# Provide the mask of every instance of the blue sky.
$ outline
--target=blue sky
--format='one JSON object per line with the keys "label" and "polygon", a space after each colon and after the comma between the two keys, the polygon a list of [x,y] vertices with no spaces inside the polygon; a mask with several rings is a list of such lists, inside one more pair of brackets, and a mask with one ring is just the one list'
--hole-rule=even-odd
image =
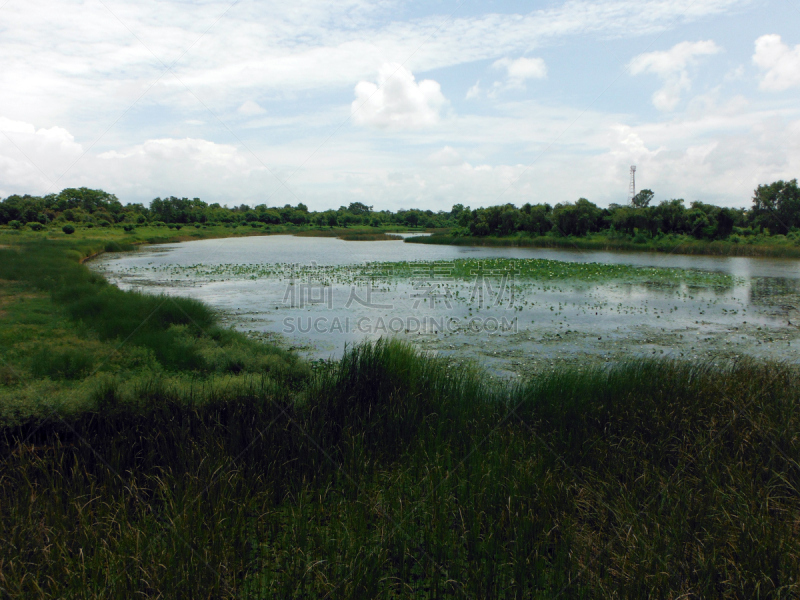
{"label": "blue sky", "polygon": [[731,206],[748,206],[755,185],[800,175],[800,0],[762,1],[732,0],[516,2],[295,1],[291,3],[85,0],[0,0],[0,197],[15,193],[46,193],[70,186],[102,187],[126,202],[147,202],[157,196],[187,196],[230,205],[305,203],[315,210],[361,201],[380,209],[421,208],[446,211],[456,202],[474,207],[509,202],[568,202],[584,196],[600,205],[626,201],[629,165],[637,164],[637,185],[653,189],[658,200],[678,197]]}

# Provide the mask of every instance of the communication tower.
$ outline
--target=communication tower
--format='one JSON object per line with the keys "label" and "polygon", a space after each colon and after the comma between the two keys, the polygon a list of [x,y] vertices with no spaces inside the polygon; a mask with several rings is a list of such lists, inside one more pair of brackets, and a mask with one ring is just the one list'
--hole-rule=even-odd
{"label": "communication tower", "polygon": [[635,187],[635,178],[636,166],[632,165],[630,168],[630,175],[629,196],[628,200],[631,204],[636,194]]}

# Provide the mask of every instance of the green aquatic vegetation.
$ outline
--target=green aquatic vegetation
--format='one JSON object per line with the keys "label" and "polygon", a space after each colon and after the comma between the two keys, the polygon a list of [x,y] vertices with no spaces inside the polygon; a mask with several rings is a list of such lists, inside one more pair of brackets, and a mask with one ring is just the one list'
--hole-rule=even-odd
{"label": "green aquatic vegetation", "polygon": [[625,283],[633,283],[656,287],[673,287],[683,284],[691,287],[714,288],[728,288],[740,281],[736,277],[721,273],[691,269],[644,267],[619,264],[581,263],[543,259],[498,259],[460,259],[443,262],[426,261],[373,263],[361,265],[307,265],[272,263],[236,263],[181,265],[172,264],[132,267],[119,272],[129,275],[164,274],[174,278],[189,278],[193,280],[223,280],[232,278],[273,279],[284,281],[310,281],[324,285],[369,282],[387,285],[404,280],[421,280],[443,284],[455,281],[473,281],[479,277],[500,279],[504,277],[515,284],[529,282]]}

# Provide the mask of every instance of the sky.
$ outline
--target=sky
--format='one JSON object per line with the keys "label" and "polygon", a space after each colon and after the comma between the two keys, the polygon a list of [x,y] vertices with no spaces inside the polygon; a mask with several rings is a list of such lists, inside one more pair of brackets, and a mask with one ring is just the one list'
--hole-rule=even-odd
{"label": "sky", "polygon": [[419,209],[448,210],[453,206],[573,202],[583,196],[601,206],[628,201],[630,165],[637,165],[636,187],[654,190],[656,201],[675,198],[735,207],[749,206],[756,185],[800,177],[800,0],[626,0],[547,2],[488,1],[300,0],[289,2],[158,0],[0,0],[0,195],[53,193],[67,187],[102,188],[127,203],[169,196],[198,197],[209,203],[281,206],[301,202],[316,211],[361,201],[377,210]]}

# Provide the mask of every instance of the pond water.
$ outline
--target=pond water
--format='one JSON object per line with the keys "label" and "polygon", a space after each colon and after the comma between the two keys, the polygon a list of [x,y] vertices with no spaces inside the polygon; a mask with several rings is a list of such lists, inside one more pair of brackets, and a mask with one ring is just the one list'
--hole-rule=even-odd
{"label": "pond water", "polygon": [[800,339],[800,260],[706,257],[667,254],[598,252],[527,248],[492,248],[410,244],[399,241],[349,242],[333,238],[269,236],[207,240],[145,247],[137,252],[105,254],[90,264],[122,288],[183,295],[200,299],[221,310],[224,321],[252,336],[293,347],[313,359],[337,358],[348,344],[381,337],[397,337],[457,361],[473,360],[502,377],[526,376],[565,363],[593,364],[640,356],[666,356],[689,360],[712,360],[749,356],[797,362]]}

